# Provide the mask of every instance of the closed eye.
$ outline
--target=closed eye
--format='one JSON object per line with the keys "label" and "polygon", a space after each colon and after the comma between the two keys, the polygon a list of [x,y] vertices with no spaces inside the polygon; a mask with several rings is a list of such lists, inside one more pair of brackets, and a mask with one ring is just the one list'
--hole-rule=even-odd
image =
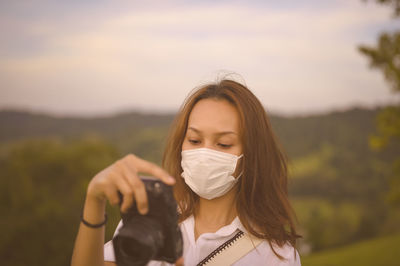
{"label": "closed eye", "polygon": [[197,145],[195,144],[200,144],[200,141],[198,140],[192,139],[187,140],[192,144]]}
{"label": "closed eye", "polygon": [[219,143],[218,145],[221,147],[226,149],[232,147],[232,145],[228,144]]}

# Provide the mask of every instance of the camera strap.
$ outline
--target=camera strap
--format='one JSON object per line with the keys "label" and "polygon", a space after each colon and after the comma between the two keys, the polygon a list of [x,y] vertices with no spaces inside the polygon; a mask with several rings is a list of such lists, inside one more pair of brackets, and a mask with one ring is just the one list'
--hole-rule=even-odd
{"label": "camera strap", "polygon": [[263,240],[250,235],[243,232],[239,231],[236,235],[221,245],[209,254],[207,257],[197,264],[197,266],[201,266],[205,265],[209,266],[226,265],[231,265],[237,261],[259,245]]}

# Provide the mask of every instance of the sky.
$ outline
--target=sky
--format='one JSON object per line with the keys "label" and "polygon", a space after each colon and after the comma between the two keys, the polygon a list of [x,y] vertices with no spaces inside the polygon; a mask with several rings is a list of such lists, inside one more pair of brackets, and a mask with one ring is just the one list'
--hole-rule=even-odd
{"label": "sky", "polygon": [[360,44],[374,46],[380,32],[400,29],[399,20],[392,19],[390,7],[376,5],[375,1],[349,0],[303,0],[293,1],[241,0],[233,1],[203,0],[180,1],[176,0],[120,1],[103,0],[37,1],[28,0],[12,1],[0,0],[0,109],[24,109],[61,115],[97,116],[133,110],[148,112],[172,112],[178,109],[190,91],[200,85],[218,80],[227,76],[246,84],[270,112],[286,115],[298,115],[347,109],[355,106],[372,107],[396,101],[381,73],[370,68],[368,60],[356,50]]}

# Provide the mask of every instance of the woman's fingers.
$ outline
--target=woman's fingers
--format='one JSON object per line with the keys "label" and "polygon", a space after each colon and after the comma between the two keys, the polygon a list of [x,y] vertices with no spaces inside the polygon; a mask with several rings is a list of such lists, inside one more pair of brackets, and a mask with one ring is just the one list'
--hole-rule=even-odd
{"label": "woman's fingers", "polygon": [[120,201],[117,188],[114,186],[109,185],[104,189],[104,193],[106,197],[112,206],[113,205],[118,205]]}
{"label": "woman's fingers", "polygon": [[147,193],[145,189],[144,183],[139,179],[135,179],[133,180],[134,186],[134,190],[137,207],[139,211],[141,214],[145,214],[148,212],[148,208]]}
{"label": "woman's fingers", "polygon": [[148,210],[147,195],[144,184],[137,175],[136,171],[130,167],[128,163],[124,163],[122,167],[122,173],[123,177],[125,180],[133,190],[138,210],[141,214],[146,214]]}
{"label": "woman's fingers", "polygon": [[128,154],[124,159],[125,160],[126,159],[129,164],[134,165],[138,172],[146,173],[158,178],[168,185],[172,185],[175,183],[175,179],[172,177],[164,170],[160,167],[155,164],[142,159],[132,154]]}
{"label": "woman's fingers", "polygon": [[118,190],[122,195],[121,212],[125,212],[131,207],[134,202],[134,196],[135,198],[134,190],[132,187],[121,174],[115,174],[114,176],[113,174],[114,181]]}
{"label": "woman's fingers", "polygon": [[121,200],[118,191],[122,194],[123,198],[120,211],[125,212],[136,202],[138,210],[142,215],[148,212],[148,206],[147,195],[144,184],[138,176],[138,172],[146,173],[158,178],[165,183],[172,186],[176,181],[169,174],[157,165],[137,157],[133,154],[129,154],[100,172],[92,179],[89,185],[87,195],[101,201],[107,198],[111,205],[115,205],[119,204]]}

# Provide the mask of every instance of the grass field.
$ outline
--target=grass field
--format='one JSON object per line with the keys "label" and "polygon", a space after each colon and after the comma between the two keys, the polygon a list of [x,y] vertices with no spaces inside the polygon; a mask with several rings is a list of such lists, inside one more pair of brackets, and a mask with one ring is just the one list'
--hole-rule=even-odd
{"label": "grass field", "polygon": [[302,266],[377,266],[400,266],[400,234],[395,235],[369,240],[347,246],[313,254],[309,256],[302,257]]}

